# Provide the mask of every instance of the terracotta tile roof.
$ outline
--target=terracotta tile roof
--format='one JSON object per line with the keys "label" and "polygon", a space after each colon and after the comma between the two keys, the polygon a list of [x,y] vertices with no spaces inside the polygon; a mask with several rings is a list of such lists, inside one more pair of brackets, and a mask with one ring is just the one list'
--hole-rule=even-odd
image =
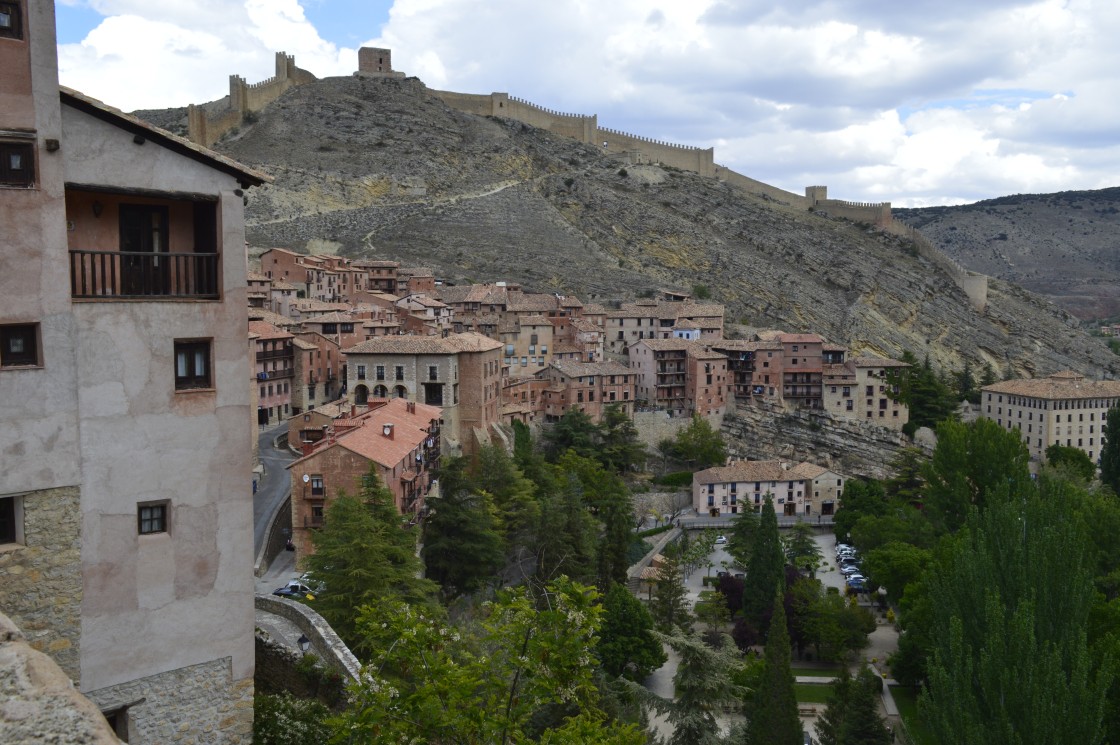
{"label": "terracotta tile roof", "polygon": [[822,346],[822,351],[837,352],[845,352],[849,351],[845,345],[825,342]]}
{"label": "terracotta tile roof", "polygon": [[1074,399],[1107,398],[1120,397],[1120,381],[1102,381],[1086,380],[1081,374],[1067,370],[1039,379],[1022,379],[999,382],[983,387],[981,391],[1001,394],[1053,400]]}
{"label": "terracotta tile roof", "polygon": [[501,343],[474,332],[465,332],[461,334],[454,334],[444,338],[433,336],[386,336],[368,340],[342,351],[347,354],[453,354],[459,352],[481,352],[502,348]]}
{"label": "terracotta tile roof", "polygon": [[588,333],[603,333],[603,328],[589,320],[582,318],[572,318],[570,324],[571,328],[577,332]]}
{"label": "terracotta tile roof", "polygon": [[783,343],[813,344],[818,343],[823,344],[823,338],[815,334],[782,333],[778,339]]}
{"label": "terracotta tile roof", "polygon": [[354,321],[353,317],[347,312],[336,311],[308,318],[303,320],[303,324],[339,323],[349,323]]}
{"label": "terracotta tile roof", "polygon": [[685,351],[688,357],[699,359],[726,359],[726,355],[712,348],[710,342],[697,340],[696,341],[677,338],[669,339],[648,339],[640,340],[631,346],[644,345],[654,351]]}
{"label": "terracotta tile roof", "polygon": [[680,329],[697,329],[701,328],[699,324],[691,320],[686,318],[678,321],[673,328]]}
{"label": "terracotta tile roof", "polygon": [[566,308],[583,308],[583,303],[574,296],[564,296],[560,298],[560,306]]}
{"label": "terracotta tile roof", "polygon": [[400,266],[400,263],[396,261],[386,260],[358,259],[353,261],[353,266],[361,268],[395,268]]}
{"label": "terracotta tile roof", "polygon": [[281,290],[292,291],[296,291],[298,288],[290,283],[282,281],[273,281],[270,288],[274,291]]}
{"label": "terracotta tile roof", "polygon": [[266,275],[251,271],[247,273],[247,281],[264,282],[269,282],[272,280]]}
{"label": "terracotta tile roof", "polygon": [[805,462],[797,464],[778,460],[770,461],[736,461],[727,466],[710,468],[696,473],[694,477],[697,484],[706,484],[740,482],[770,482],[810,480],[830,471],[819,466]]}
{"label": "terracotta tile roof", "polygon": [[573,344],[567,343],[560,343],[553,346],[553,355],[572,354],[581,354],[583,350],[579,347]]}
{"label": "terracotta tile roof", "polygon": [[568,377],[623,375],[635,376],[638,372],[613,361],[590,363],[568,360],[555,360],[550,363],[550,367],[554,368]]}
{"label": "terracotta tile roof", "polygon": [[434,277],[434,273],[432,269],[427,267],[401,267],[398,271],[398,276],[421,277]]}
{"label": "terracotta tile roof", "polygon": [[780,343],[775,341],[752,341],[738,340],[718,339],[708,342],[713,349],[733,351],[779,351],[783,348]]}
{"label": "terracotta tile roof", "polygon": [[[338,435],[333,445],[321,446],[310,454],[293,462],[288,467],[314,457],[330,447],[342,447],[386,467],[392,467],[402,462],[415,449],[429,437],[427,429],[433,420],[438,420],[441,414],[441,408],[392,398],[384,405],[372,410],[356,421],[361,425]],[[387,424],[393,425],[392,437],[385,436],[383,428]],[[415,407],[413,413],[408,410],[410,404]]]}
{"label": "terracotta tile roof", "polygon": [[260,340],[294,338],[290,332],[281,329],[268,322],[253,320],[249,322],[249,332],[257,334]]}
{"label": "terracotta tile roof", "polygon": [[606,307],[600,304],[592,303],[588,303],[583,306],[583,314],[585,317],[591,315],[605,315],[608,311]]}
{"label": "terracotta tile roof", "polygon": [[846,377],[854,380],[855,376],[854,370],[849,367],[847,363],[841,363],[839,364],[823,364],[822,369],[823,375],[835,377]]}
{"label": "terracotta tile roof", "polygon": [[62,103],[126,130],[146,138],[172,151],[201,162],[215,169],[233,176],[246,185],[258,185],[273,181],[271,176],[242,164],[232,159],[162,129],[76,90],[63,86],[59,86],[60,98]]}
{"label": "terracotta tile roof", "polygon": [[270,252],[276,252],[281,253],[300,258],[304,258],[306,255],[295,252],[290,250],[277,247],[272,247],[274,248],[269,248],[262,252],[262,256]]}
{"label": "terracotta tile roof", "polygon": [[304,350],[317,350],[318,346],[317,345],[299,338],[298,337],[293,340],[293,345],[298,348]]}
{"label": "terracotta tile roof", "polygon": [[290,327],[299,326],[300,322],[289,317],[278,314],[266,309],[260,308],[248,308],[248,314],[249,320],[265,321],[275,326],[282,327]]}
{"label": "terracotta tile roof", "polygon": [[870,357],[855,357],[848,362],[858,368],[879,367],[885,367],[898,368],[911,367],[908,363],[886,358]]}
{"label": "terracotta tile roof", "polygon": [[558,299],[554,295],[539,294],[514,293],[509,296],[507,303],[507,310],[511,312],[545,312],[558,309],[559,305]]}
{"label": "terracotta tile roof", "polygon": [[329,303],[313,299],[299,299],[291,302],[291,306],[301,311],[316,312],[322,312],[345,311],[349,310],[349,305],[342,303]]}

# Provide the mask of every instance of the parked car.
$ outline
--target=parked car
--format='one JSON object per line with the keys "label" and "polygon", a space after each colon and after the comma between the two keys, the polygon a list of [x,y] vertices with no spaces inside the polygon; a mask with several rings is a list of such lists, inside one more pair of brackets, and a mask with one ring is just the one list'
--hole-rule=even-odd
{"label": "parked car", "polygon": [[866,583],[866,578],[862,574],[856,573],[847,576],[846,580],[849,585],[854,583],[858,583],[862,584]]}
{"label": "parked car", "polygon": [[314,594],[309,586],[297,580],[291,580],[284,586],[274,590],[272,594],[280,597],[299,598],[314,599]]}
{"label": "parked car", "polygon": [[844,566],[840,568],[841,573],[847,576],[854,574],[858,574],[860,572],[860,568],[858,564],[856,565]]}
{"label": "parked car", "polygon": [[722,535],[718,535],[714,543],[718,545],[722,544],[726,544],[728,542],[726,536]]}
{"label": "parked car", "polygon": [[848,583],[848,588],[849,592],[866,592],[866,588],[863,582],[857,582]]}

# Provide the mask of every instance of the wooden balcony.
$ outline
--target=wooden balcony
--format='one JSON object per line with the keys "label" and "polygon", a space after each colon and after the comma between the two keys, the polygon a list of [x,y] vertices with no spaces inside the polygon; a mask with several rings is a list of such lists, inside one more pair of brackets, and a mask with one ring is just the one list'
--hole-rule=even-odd
{"label": "wooden balcony", "polygon": [[71,295],[76,299],[121,300],[165,300],[200,299],[215,300],[219,298],[217,253],[185,253],[70,250]]}

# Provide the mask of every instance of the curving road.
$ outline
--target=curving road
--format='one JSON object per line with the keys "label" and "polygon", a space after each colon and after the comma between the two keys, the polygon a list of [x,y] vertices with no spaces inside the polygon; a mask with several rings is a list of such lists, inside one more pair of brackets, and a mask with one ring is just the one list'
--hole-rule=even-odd
{"label": "curving road", "polygon": [[278,437],[286,436],[282,442],[286,444],[287,422],[267,430],[262,430],[259,436],[259,459],[265,470],[254,497],[254,556],[258,555],[265,539],[265,532],[273,515],[290,492],[289,472],[284,467],[297,457],[284,444],[281,449],[274,448],[273,443]]}

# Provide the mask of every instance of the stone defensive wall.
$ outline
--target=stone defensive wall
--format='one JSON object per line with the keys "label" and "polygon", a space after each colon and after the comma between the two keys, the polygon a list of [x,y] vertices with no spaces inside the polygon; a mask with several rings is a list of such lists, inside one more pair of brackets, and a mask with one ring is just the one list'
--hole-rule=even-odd
{"label": "stone defensive wall", "polygon": [[938,248],[916,229],[892,219],[883,229],[887,232],[911,240],[920,256],[938,267],[952,278],[954,282],[968,297],[971,305],[977,312],[983,312],[987,307],[988,277],[966,269]]}
{"label": "stone defensive wall", "polygon": [[229,82],[230,92],[226,100],[229,105],[216,111],[211,105],[188,105],[188,137],[191,141],[209,148],[225,134],[242,122],[247,114],[259,111],[290,88],[317,80],[313,74],[296,66],[294,57],[283,52],[277,52],[275,60],[275,75],[261,82],[248,84],[242,76],[231,75]]}
{"label": "stone defensive wall", "polygon": [[801,208],[807,208],[811,206],[810,202],[807,197],[791,192],[786,191],[779,188],[748,177],[721,165],[716,165],[714,174],[717,179],[723,182],[736,187],[748,193],[764,196],[778,202]]}
{"label": "stone defensive wall", "polygon": [[601,146],[603,152],[611,155],[620,154],[629,162],[636,164],[660,164],[694,172],[707,177],[715,177],[714,148],[704,149],[670,143],[627,133],[612,129],[601,127],[597,129],[595,144]]}

